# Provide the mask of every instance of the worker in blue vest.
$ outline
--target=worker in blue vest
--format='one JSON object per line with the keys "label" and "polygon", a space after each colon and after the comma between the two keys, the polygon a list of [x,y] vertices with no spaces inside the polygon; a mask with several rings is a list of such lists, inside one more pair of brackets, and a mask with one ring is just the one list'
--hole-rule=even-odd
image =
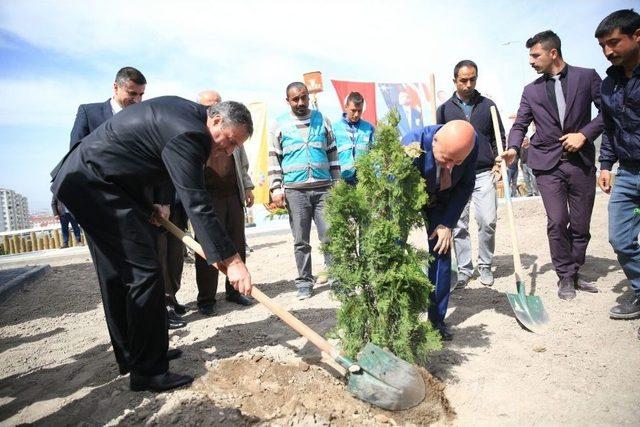
{"label": "worker in blue vest", "polygon": [[[298,290],[298,299],[306,299],[310,297],[316,280],[312,274],[310,235],[311,220],[316,224],[319,240],[323,243],[327,242],[327,227],[324,217],[324,206],[329,190],[335,182],[340,179],[340,167],[337,156],[337,151],[330,122],[318,110],[309,110],[309,93],[307,87],[301,81],[289,84],[286,91],[287,101],[291,110],[278,118],[271,132],[269,140],[269,172],[271,199],[277,207],[287,208],[294,241],[294,252],[298,273],[295,283]],[[325,254],[325,267],[329,262],[328,254]]]}
{"label": "worker in blue vest", "polygon": [[341,119],[333,124],[333,131],[336,143],[341,173],[341,177],[348,183],[354,185],[356,182],[356,167],[355,162],[359,157],[368,152],[374,141],[374,126],[361,118],[363,113],[365,99],[359,92],[351,92],[347,97],[345,102],[343,115]]}

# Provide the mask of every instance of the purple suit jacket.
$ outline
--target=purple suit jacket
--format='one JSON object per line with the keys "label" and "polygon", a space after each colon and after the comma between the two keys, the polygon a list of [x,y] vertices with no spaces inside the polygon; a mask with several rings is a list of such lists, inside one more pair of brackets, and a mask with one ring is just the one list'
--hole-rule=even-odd
{"label": "purple suit jacket", "polygon": [[565,134],[579,132],[585,135],[587,141],[578,152],[583,162],[588,166],[594,165],[595,157],[594,140],[603,132],[603,122],[600,114],[591,120],[591,103],[593,102],[600,111],[600,94],[601,78],[594,69],[581,68],[568,65],[567,82],[566,107],[564,123],[564,130],[561,126],[557,110],[547,97],[545,76],[541,76],[524,88],[516,119],[509,133],[508,148],[515,147],[519,148],[531,122],[535,123],[536,131],[531,140],[531,144],[528,154],[528,164],[530,168],[544,171],[552,169],[558,163],[563,150],[559,138]]}

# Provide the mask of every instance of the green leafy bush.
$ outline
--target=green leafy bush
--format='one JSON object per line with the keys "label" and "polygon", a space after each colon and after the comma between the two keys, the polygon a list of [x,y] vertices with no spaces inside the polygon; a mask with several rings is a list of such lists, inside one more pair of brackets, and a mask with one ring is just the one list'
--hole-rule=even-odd
{"label": "green leafy bush", "polygon": [[337,316],[337,334],[341,340],[343,349],[348,356],[353,357],[370,341],[379,346],[387,348],[400,357],[410,362],[423,361],[430,350],[440,348],[439,335],[424,317],[429,304],[429,294],[433,289],[423,269],[425,259],[418,250],[406,242],[412,228],[424,225],[420,211],[427,201],[424,181],[401,145],[397,129],[398,115],[393,109],[376,130],[376,141],[370,152],[357,160],[357,173],[358,183],[354,186],[341,182],[333,189],[324,212],[329,225],[330,242],[322,248],[332,256],[330,274],[335,280],[334,293],[341,303]]}

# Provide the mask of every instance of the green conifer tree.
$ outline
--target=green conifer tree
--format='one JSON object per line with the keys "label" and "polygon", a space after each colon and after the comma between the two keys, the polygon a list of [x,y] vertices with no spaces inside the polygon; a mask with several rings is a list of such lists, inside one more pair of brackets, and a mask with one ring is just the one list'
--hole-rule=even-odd
{"label": "green conifer tree", "polygon": [[333,189],[328,201],[325,214],[328,222],[330,242],[323,249],[331,255],[330,275],[337,281],[333,291],[341,303],[337,315],[337,333],[341,340],[343,349],[348,356],[353,357],[370,341],[379,346],[387,348],[398,356],[410,362],[424,361],[429,350],[440,348],[439,336],[424,316],[429,304],[429,294],[433,289],[422,267],[425,261],[418,250],[406,242],[412,228],[423,225],[421,210],[427,201],[424,181],[413,163],[413,158],[406,154],[399,140],[397,112],[393,109],[377,127],[375,143],[370,152],[357,160],[357,186],[352,186],[341,182]]}

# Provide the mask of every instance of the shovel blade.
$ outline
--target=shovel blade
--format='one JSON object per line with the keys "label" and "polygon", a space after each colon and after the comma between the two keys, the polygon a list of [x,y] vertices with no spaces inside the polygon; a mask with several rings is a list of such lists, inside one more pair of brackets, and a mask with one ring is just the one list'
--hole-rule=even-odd
{"label": "shovel blade", "polygon": [[359,398],[387,410],[401,410],[414,407],[424,400],[426,393],[426,387],[422,375],[417,368],[387,351],[369,342],[358,355],[357,364],[362,368],[359,372],[353,373],[349,376],[348,388],[350,392]]}
{"label": "shovel blade", "polygon": [[507,293],[507,297],[517,319],[525,328],[535,333],[540,333],[544,331],[549,321],[549,317],[539,296],[531,295],[526,295],[523,283],[517,283],[518,294],[511,294]]}

